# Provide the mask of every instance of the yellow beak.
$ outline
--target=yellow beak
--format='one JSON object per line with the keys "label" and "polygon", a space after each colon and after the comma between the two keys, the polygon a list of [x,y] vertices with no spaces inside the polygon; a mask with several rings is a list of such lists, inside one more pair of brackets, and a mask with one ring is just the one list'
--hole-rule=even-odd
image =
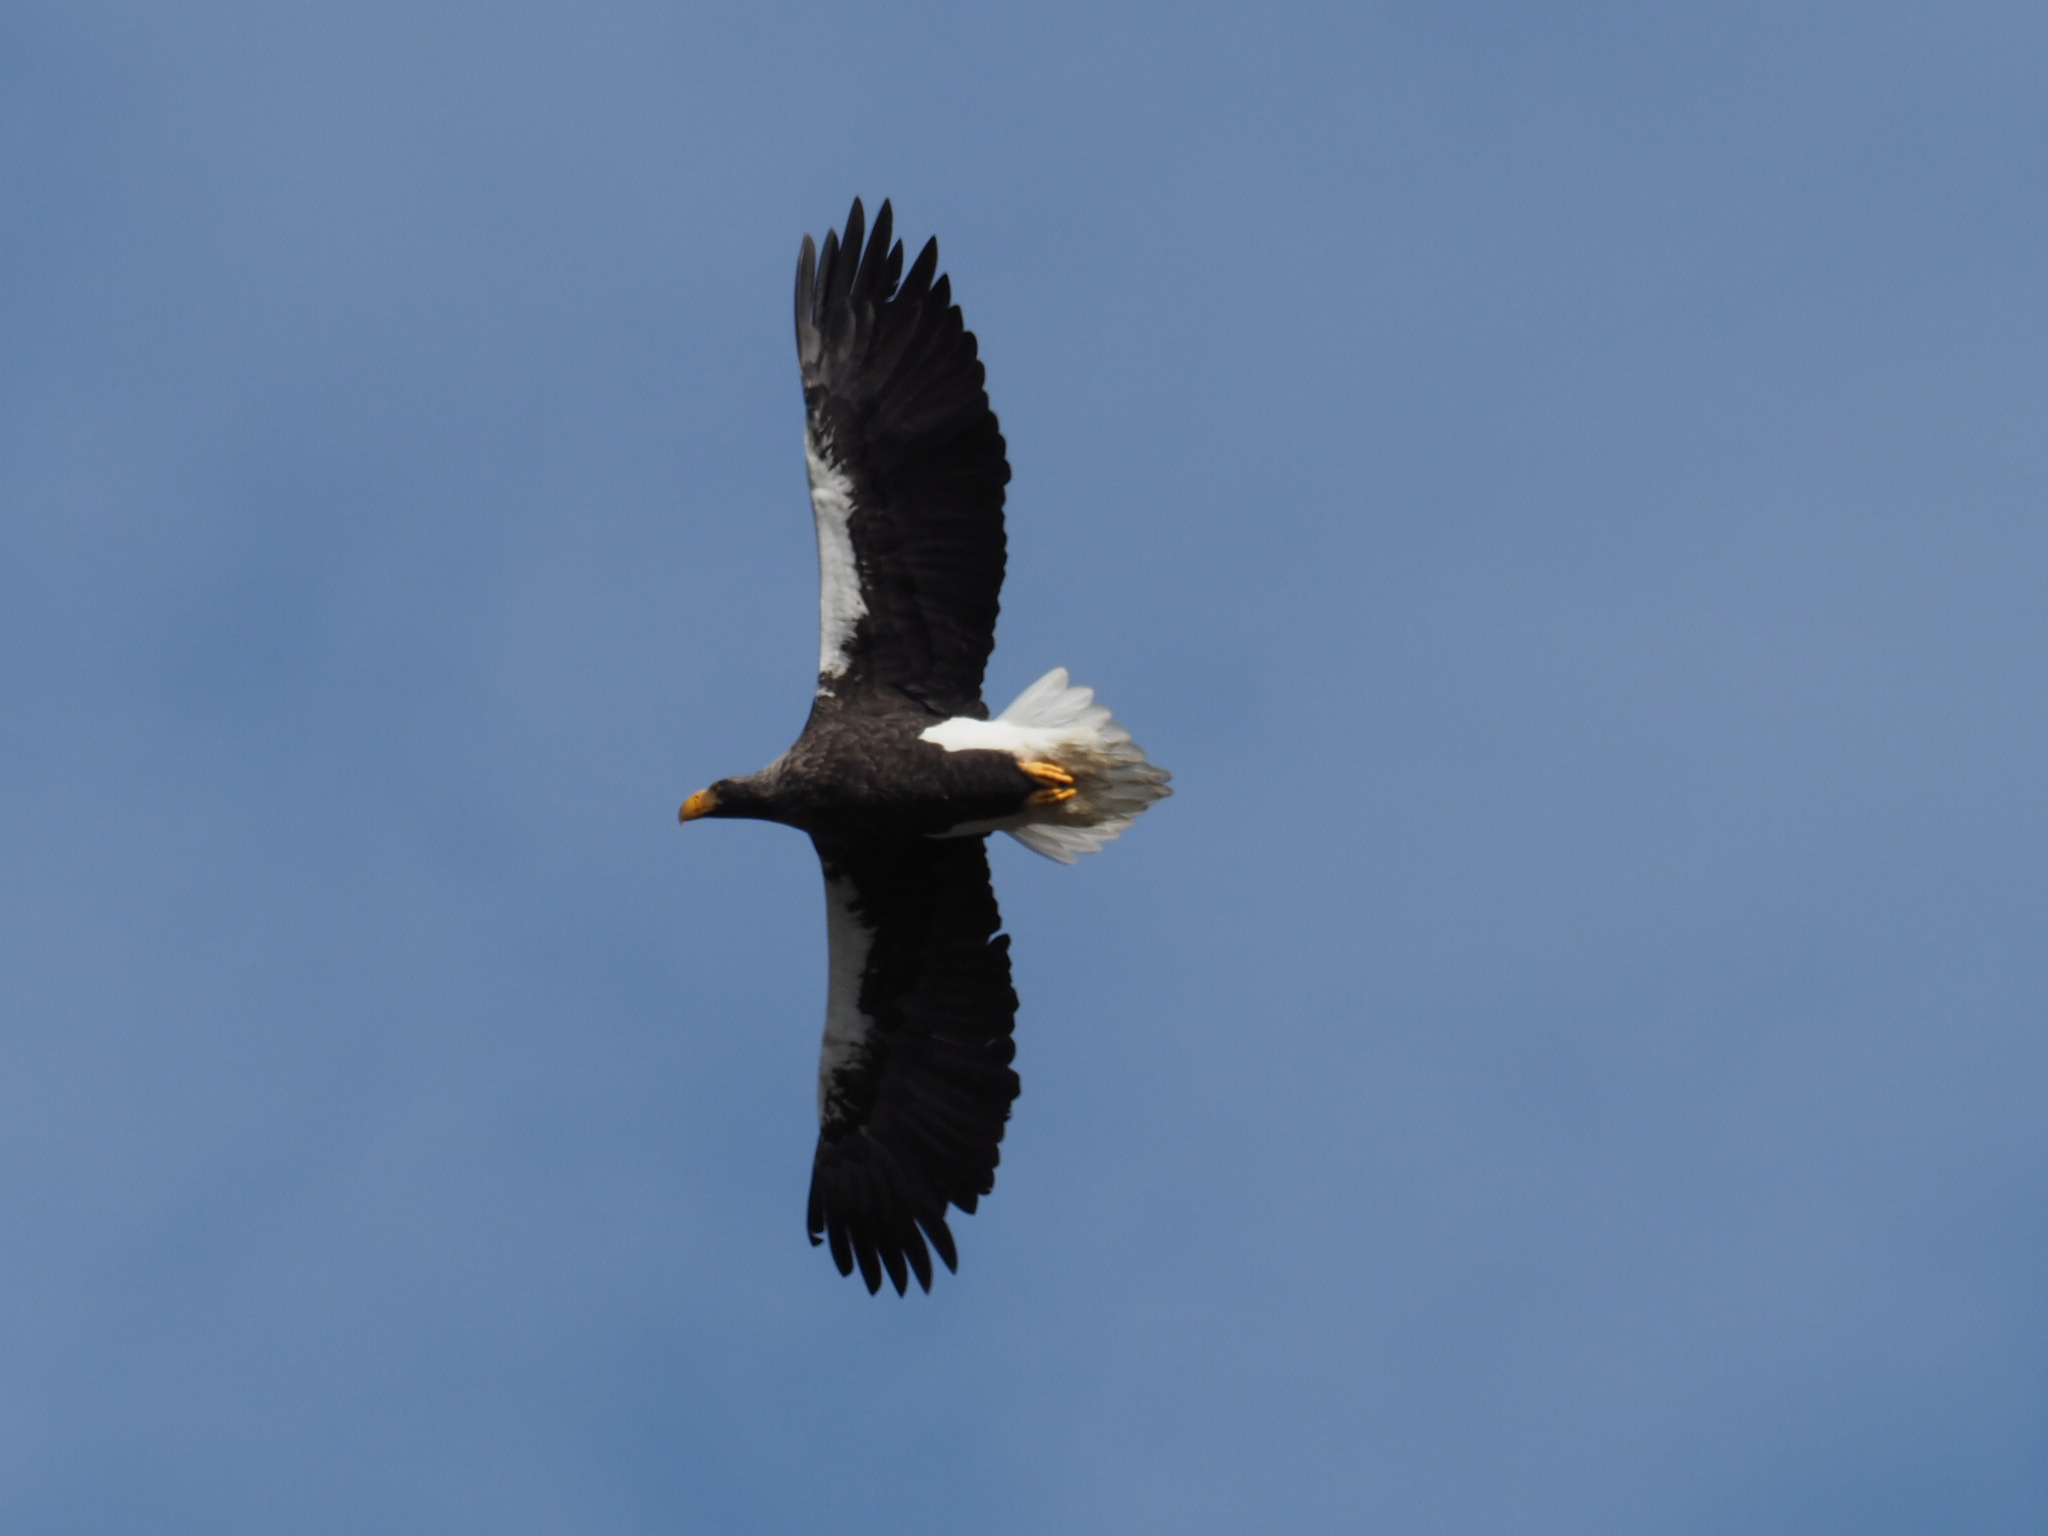
{"label": "yellow beak", "polygon": [[716,808],[718,801],[712,790],[708,788],[694,793],[686,799],[679,811],[679,822],[684,823],[706,816]]}

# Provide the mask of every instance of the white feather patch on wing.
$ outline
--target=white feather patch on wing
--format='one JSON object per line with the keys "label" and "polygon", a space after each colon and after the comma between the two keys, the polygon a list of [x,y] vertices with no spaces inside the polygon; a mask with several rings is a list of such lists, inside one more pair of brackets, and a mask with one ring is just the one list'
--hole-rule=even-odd
{"label": "white feather patch on wing", "polygon": [[861,985],[874,940],[873,933],[854,910],[855,889],[851,882],[828,877],[825,882],[828,948],[828,981],[826,1011],[819,1067],[818,1108],[821,1126],[827,1122],[830,1095],[836,1071],[854,1065],[874,1023],[859,1011]]}
{"label": "white feather patch on wing", "polygon": [[1020,761],[1052,762],[1072,776],[1075,795],[1061,802],[1031,807],[1011,817],[954,828],[950,835],[972,835],[1001,829],[1043,856],[1068,864],[1114,839],[1154,802],[1171,794],[1168,772],[1147,761],[1143,752],[1088,688],[1072,686],[1065,668],[1055,668],[1030,686],[994,720],[952,717],[926,729],[919,738],[950,751],[991,750],[1008,752]]}
{"label": "white feather patch on wing", "polygon": [[853,483],[809,429],[805,441],[807,468],[818,543],[820,578],[820,649],[819,672],[821,687],[843,675],[850,664],[849,648],[859,621],[867,612],[850,530],[853,501]]}

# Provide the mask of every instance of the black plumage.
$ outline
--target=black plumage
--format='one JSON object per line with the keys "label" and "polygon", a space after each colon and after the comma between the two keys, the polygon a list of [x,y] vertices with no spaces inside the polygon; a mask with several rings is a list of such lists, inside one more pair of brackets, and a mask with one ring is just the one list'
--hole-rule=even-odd
{"label": "black plumage", "polygon": [[1003,508],[1010,471],[996,417],[989,406],[976,343],[937,268],[937,242],[929,240],[901,284],[902,246],[890,244],[892,212],[885,201],[862,251],[862,206],[854,201],[843,242],[829,232],[815,264],[809,236],[802,245],[795,294],[797,347],[810,435],[852,483],[851,529],[867,611],[856,627],[838,697],[868,689],[896,693],[949,715],[986,716],[979,692],[993,640],[1006,555]]}
{"label": "black plumage", "polygon": [[843,1274],[855,1259],[871,1291],[879,1286],[878,1262],[901,1292],[905,1260],[927,1290],[932,1279],[925,1238],[951,1269],[957,1257],[944,1214],[949,1203],[971,1214],[993,1183],[1005,1122],[1019,1090],[1011,1031],[1017,1004],[982,838],[838,841],[815,837],[831,900],[846,900],[874,937],[859,983],[859,1011],[875,1025],[846,1063],[829,1072],[823,1087],[820,1135],[814,1159],[807,1223],[813,1242],[824,1235]]}
{"label": "black plumage", "polygon": [[796,329],[821,577],[821,668],[810,717],[796,744],[766,770],[716,783],[686,801],[681,818],[740,817],[783,822],[811,835],[825,875],[831,967],[807,1228],[813,1243],[825,1242],[843,1275],[858,1269],[869,1289],[931,1285],[931,1254],[956,1267],[948,1207],[971,1213],[992,1188],[1005,1126],[1020,1085],[1011,1065],[1017,1001],[987,863],[986,832],[1059,816],[1112,837],[1165,783],[1101,709],[1072,730],[1075,747],[1095,750],[1105,796],[1094,810],[1057,764],[1034,761],[1007,736],[971,737],[989,715],[980,695],[1004,570],[1005,445],[985,392],[983,367],[929,241],[905,274],[887,202],[868,231],[857,199],[841,236],[803,242],[796,280]]}

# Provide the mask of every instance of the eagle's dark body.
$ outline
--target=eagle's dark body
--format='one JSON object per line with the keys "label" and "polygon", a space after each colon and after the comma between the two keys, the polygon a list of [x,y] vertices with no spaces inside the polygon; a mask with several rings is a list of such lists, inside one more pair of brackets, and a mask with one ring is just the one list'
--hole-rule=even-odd
{"label": "eagle's dark body", "polygon": [[1039,786],[1008,754],[995,751],[950,752],[920,739],[918,734],[946,717],[901,700],[884,709],[847,709],[834,699],[815,709],[803,734],[782,758],[757,774],[715,784],[720,809],[710,814],[776,821],[819,836],[858,841],[884,841],[941,835],[960,825],[998,819],[1014,813]]}

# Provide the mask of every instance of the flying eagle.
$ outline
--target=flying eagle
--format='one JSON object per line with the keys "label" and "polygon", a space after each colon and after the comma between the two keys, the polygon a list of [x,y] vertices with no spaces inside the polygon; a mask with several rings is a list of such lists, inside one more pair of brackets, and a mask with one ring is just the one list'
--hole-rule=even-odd
{"label": "flying eagle", "polygon": [[720,780],[686,799],[679,819],[748,818],[780,822],[810,834],[824,871],[829,969],[807,1231],[813,1245],[825,1240],[842,1275],[858,1267],[871,1293],[886,1275],[901,1295],[911,1274],[929,1291],[934,1249],[950,1271],[958,1266],[947,1205],[971,1214],[993,1185],[1002,1134],[1020,1083],[1011,1066],[1016,999],[986,856],[986,835],[1003,830],[1038,853],[1067,864],[1113,839],[1167,790],[1168,777],[1063,668],[1045,674],[993,720],[980,695],[1004,571],[1005,444],[984,389],[984,370],[929,240],[906,274],[886,201],[863,244],[864,209],[855,199],[843,234],[802,242],[795,284],[796,341],[807,416],[805,448],[819,551],[821,630],[818,682],[809,720],[794,746],[759,773]]}

